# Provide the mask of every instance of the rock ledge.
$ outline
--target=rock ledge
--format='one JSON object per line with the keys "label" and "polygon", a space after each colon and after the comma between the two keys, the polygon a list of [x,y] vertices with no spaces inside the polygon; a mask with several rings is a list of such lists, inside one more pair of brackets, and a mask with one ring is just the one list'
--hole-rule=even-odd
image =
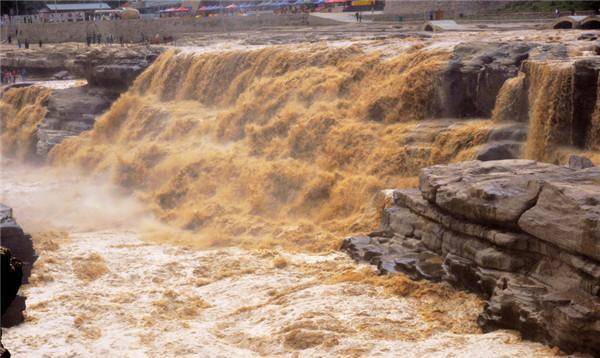
{"label": "rock ledge", "polygon": [[527,338],[558,346],[566,352],[580,351],[600,355],[600,223],[600,168],[593,167],[579,170],[525,160],[481,161],[434,166],[421,170],[420,188],[386,191],[391,203],[384,209],[380,230],[365,236],[349,237],[341,247],[354,258],[377,265],[381,273],[403,272],[414,279],[445,280],[457,287],[478,293],[488,301],[478,323],[486,331],[502,328],[517,329]]}

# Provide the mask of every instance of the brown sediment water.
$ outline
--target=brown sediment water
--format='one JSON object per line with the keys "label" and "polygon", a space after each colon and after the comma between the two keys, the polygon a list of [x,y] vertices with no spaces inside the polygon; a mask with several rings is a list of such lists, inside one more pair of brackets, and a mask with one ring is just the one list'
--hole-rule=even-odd
{"label": "brown sediment water", "polygon": [[39,257],[34,266],[30,283],[20,289],[27,298],[26,322],[3,331],[2,340],[15,356],[94,356],[109,355],[179,357],[184,356],[234,356],[238,357],[279,356],[442,356],[483,357],[491,351],[512,357],[553,357],[556,351],[541,344],[521,340],[516,332],[504,331],[482,334],[477,327],[476,318],[484,303],[474,295],[453,289],[447,285],[412,281],[402,275],[391,277],[378,276],[371,266],[358,265],[341,252],[311,253],[291,252],[281,249],[253,249],[229,248],[196,250],[177,245],[149,243],[141,239],[145,221],[153,221],[137,200],[122,195],[121,190],[101,178],[87,178],[62,170],[11,165],[0,172],[0,200],[14,207],[15,216],[30,230]]}
{"label": "brown sediment water", "polygon": [[[40,257],[23,292],[29,296],[26,323],[3,334],[3,340],[17,355],[106,355],[116,351],[133,356],[295,356],[485,356],[494,351],[506,356],[553,356],[559,351],[523,340],[514,332],[504,330],[482,335],[475,322],[484,302],[474,295],[432,282],[415,282],[402,275],[380,276],[371,268],[358,265],[336,250],[343,236],[375,229],[383,202],[380,189],[416,186],[418,170],[427,165],[472,159],[497,123],[488,119],[432,121],[441,111],[436,92],[440,74],[450,58],[450,49],[412,47],[392,56],[366,51],[359,46],[332,48],[318,44],[196,54],[169,50],[156,60],[96,123],[94,129],[56,145],[49,155],[50,169],[9,166],[2,173],[2,201],[14,207],[17,220],[32,233]],[[565,95],[568,70],[540,65],[531,70],[535,89],[529,92],[533,136],[528,144],[533,158],[565,143],[551,125],[566,122],[564,102],[544,102],[549,95]],[[495,121],[514,120],[515,97],[523,87],[522,76],[505,82],[496,103]],[[5,98],[2,105],[15,114],[21,100]],[[41,91],[26,103],[35,103],[46,94]]]}
{"label": "brown sediment water", "polygon": [[346,233],[371,230],[377,224],[378,211],[371,198],[382,188],[415,186],[419,168],[431,164],[471,158],[470,148],[484,142],[490,127],[486,121],[473,121],[432,136],[429,147],[421,149],[407,146],[403,139],[424,119],[438,113],[439,105],[433,101],[437,75],[446,65],[449,55],[448,49],[428,50],[413,48],[390,59],[355,47],[331,48],[316,45],[297,48],[275,47],[252,51],[234,51],[193,55],[168,51],[158,58],[97,122],[93,130],[65,141],[51,150],[50,161],[56,166],[73,166],[95,173],[110,173],[113,180],[148,202],[158,217],[184,231],[154,236],[156,240],[176,240],[203,247],[218,246],[271,247],[279,245],[287,248],[320,251],[335,248]]}
{"label": "brown sediment water", "polygon": [[512,121],[525,122],[528,118],[523,116],[527,111],[527,91],[525,87],[525,73],[520,72],[517,76],[506,80],[498,93],[492,115],[493,121]]}
{"label": "brown sediment water", "polygon": [[573,67],[570,63],[556,62],[530,62],[529,67],[529,101],[530,105],[528,138],[525,149],[525,158],[554,162],[556,149],[561,146],[567,146],[572,144],[572,125],[573,119],[572,110],[572,89]]}
{"label": "brown sediment water", "polygon": [[0,102],[0,143],[2,155],[5,156],[15,157],[21,160],[29,160],[34,158],[36,149],[37,135],[36,137],[37,126],[44,118],[47,112],[45,105],[51,90],[42,87],[34,86],[27,86],[29,87],[12,88],[3,93]]}
{"label": "brown sediment water", "polygon": [[[595,151],[600,151],[600,90],[597,90],[597,96],[596,103],[594,111],[592,115],[590,129],[587,140],[587,149]],[[598,89],[600,89],[600,77],[598,80]]]}

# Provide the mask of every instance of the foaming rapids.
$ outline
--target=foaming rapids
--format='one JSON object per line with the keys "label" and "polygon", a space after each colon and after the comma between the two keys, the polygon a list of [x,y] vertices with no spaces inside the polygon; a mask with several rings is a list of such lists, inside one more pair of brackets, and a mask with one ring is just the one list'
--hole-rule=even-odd
{"label": "foaming rapids", "polygon": [[45,118],[47,111],[45,105],[51,91],[43,87],[31,86],[19,88],[12,88],[3,93],[0,102],[0,140],[1,152],[3,156],[16,157],[22,161],[35,159],[37,136],[37,125]]}
{"label": "foaming rapids", "polygon": [[418,169],[426,165],[471,157],[470,148],[484,143],[490,125],[477,121],[453,128],[426,140],[431,147],[406,146],[407,133],[420,133],[419,120],[433,116],[440,111],[435,94],[438,75],[445,66],[450,55],[448,50],[422,50],[414,48],[391,59],[353,47],[333,49],[320,46],[298,48],[275,47],[254,51],[235,51],[194,55],[169,51],[160,56],[151,67],[138,77],[132,89],[123,95],[97,122],[93,130],[65,141],[51,150],[50,160],[54,165],[73,166],[95,173],[109,173],[114,181],[148,203],[160,219],[188,232],[195,233],[190,243],[202,246],[227,245],[270,247],[274,245],[318,251],[335,248],[344,233],[369,230],[377,224],[378,208],[373,202],[376,193],[383,188],[415,186]]}
{"label": "foaming rapids", "polygon": [[[340,252],[331,252],[347,232],[371,231],[386,200],[378,193],[383,188],[416,186],[418,169],[430,164],[471,159],[476,148],[486,142],[493,121],[423,121],[441,112],[435,96],[438,77],[449,59],[448,51],[412,49],[391,59],[353,47],[339,49],[309,46],[293,50],[285,47],[193,55],[168,51],[156,60],[96,123],[94,129],[56,145],[49,155],[50,169],[3,163],[1,200],[14,207],[17,220],[31,233],[40,257],[22,293],[28,296],[26,322],[3,333],[3,342],[18,356],[99,356],[117,353],[127,356],[381,356],[481,356],[493,350],[507,356],[553,356],[556,351],[537,343],[522,341],[516,332],[504,331],[482,334],[475,322],[484,302],[473,294],[458,291],[443,283],[415,282],[402,275],[382,277],[371,267],[362,267]],[[189,247],[213,248],[196,251]]]}
{"label": "foaming rapids", "polygon": [[100,177],[92,178],[83,176],[76,170],[55,169],[18,163],[2,158],[2,170],[0,174],[0,202],[13,208],[13,213],[21,226],[31,233],[45,232],[51,230],[62,231],[74,233],[108,229],[137,231],[153,222],[152,215],[139,201],[128,195],[123,195],[123,191],[108,180]]}
{"label": "foaming rapids", "polygon": [[527,158],[546,161],[553,161],[553,156],[558,146],[572,145],[573,114],[572,101],[572,87],[573,67],[568,63],[549,63],[531,62],[529,77],[530,82],[529,101],[530,105],[529,120],[529,132],[525,152]]}

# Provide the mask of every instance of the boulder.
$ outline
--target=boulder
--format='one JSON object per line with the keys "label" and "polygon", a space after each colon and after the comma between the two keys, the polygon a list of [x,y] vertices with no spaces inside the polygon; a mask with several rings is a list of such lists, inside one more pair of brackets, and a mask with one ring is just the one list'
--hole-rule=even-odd
{"label": "boulder", "polygon": [[519,228],[528,233],[568,251],[595,259],[600,261],[600,168],[595,168],[584,169],[585,174],[578,177],[568,177],[563,180],[549,180],[544,182],[536,203],[533,207],[523,213],[518,222]]}
{"label": "boulder", "polygon": [[439,165],[423,169],[420,176],[420,187],[424,198],[446,211],[473,221],[493,225],[515,227],[520,216],[534,204],[541,187],[541,180],[546,178],[563,176],[571,173],[572,169],[526,160],[507,160],[483,162],[474,161],[448,165]]}
{"label": "boulder", "polygon": [[13,257],[11,251],[5,247],[0,247],[0,264],[1,272],[0,270],[1,280],[1,314],[4,315],[15,298],[20,287],[23,277],[22,263]]}
{"label": "boulder", "polygon": [[34,262],[37,258],[30,236],[24,233],[12,216],[12,209],[0,203],[0,254],[2,261],[1,265],[2,287],[2,319],[1,321],[2,327],[10,327],[18,324],[24,321],[25,301],[25,297],[17,294],[19,288],[22,283],[27,283]]}
{"label": "boulder", "polygon": [[420,189],[392,190],[393,203],[383,210],[380,230],[365,236],[357,236],[345,239],[342,248],[354,258],[377,266],[381,274],[403,272],[413,279],[444,280],[459,288],[479,293],[487,302],[477,321],[484,331],[499,329],[518,329],[525,338],[558,346],[566,352],[586,352],[595,355],[600,354],[600,291],[600,174],[600,168],[590,168],[579,170],[527,160],[505,160],[484,162],[476,161],[429,167],[420,172]]}
{"label": "boulder", "polygon": [[71,77],[68,71],[64,70],[58,72],[53,75],[53,79],[59,80],[63,80],[70,79]]}
{"label": "boulder", "polygon": [[9,249],[13,257],[20,261],[22,264],[22,269],[23,273],[22,278],[23,283],[27,283],[30,275],[33,264],[37,258],[30,235],[24,233],[22,229],[15,220],[12,215],[12,209],[0,203],[0,245],[5,248]]}
{"label": "boulder", "polygon": [[509,141],[501,141],[497,142],[493,142],[485,144],[477,153],[475,159],[482,161],[513,159],[519,158],[521,150],[523,143],[519,142]]}
{"label": "boulder", "polygon": [[590,168],[590,167],[594,167],[594,165],[591,160],[585,157],[583,157],[575,155],[571,155],[569,158],[568,163],[568,167],[572,169],[577,169],[575,170]]}
{"label": "boulder", "polygon": [[11,356],[10,352],[4,347],[1,341],[1,332],[0,334],[0,358],[10,358]]}

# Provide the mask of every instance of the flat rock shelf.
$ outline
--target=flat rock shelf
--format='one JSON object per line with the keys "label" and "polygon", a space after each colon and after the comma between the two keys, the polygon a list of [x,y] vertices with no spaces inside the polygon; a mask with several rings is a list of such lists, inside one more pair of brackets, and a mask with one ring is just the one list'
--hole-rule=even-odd
{"label": "flat rock shelf", "polygon": [[448,281],[457,287],[476,292],[488,301],[477,321],[486,332],[501,328],[517,329],[527,338],[558,346],[567,353],[577,351],[600,355],[600,297],[600,168],[575,169],[527,160],[473,161],[425,168],[420,172],[419,189],[389,190],[385,192],[388,202],[383,212],[380,230],[365,236],[349,237],[343,243],[343,249],[356,259],[377,265],[381,273],[403,272],[416,280]]}

